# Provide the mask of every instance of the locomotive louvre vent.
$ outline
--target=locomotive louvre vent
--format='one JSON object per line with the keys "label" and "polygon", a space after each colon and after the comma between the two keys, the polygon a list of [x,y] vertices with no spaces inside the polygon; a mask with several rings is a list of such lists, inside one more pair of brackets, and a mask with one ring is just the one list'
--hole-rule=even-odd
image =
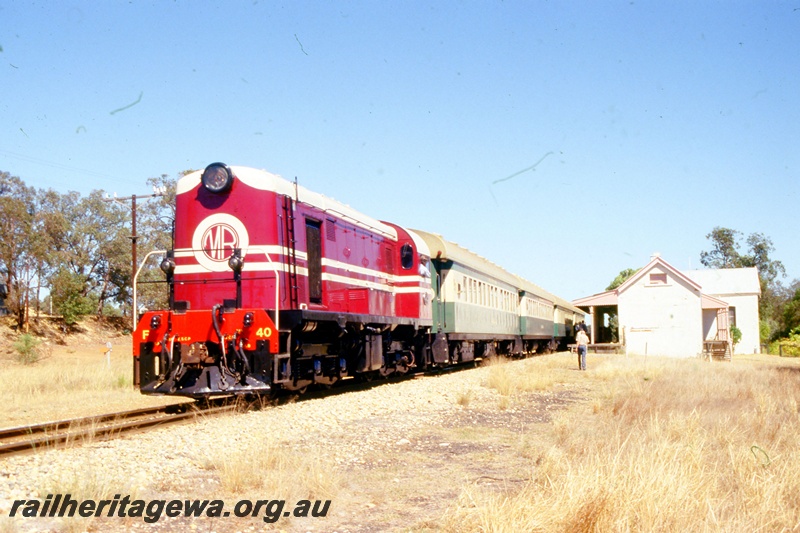
{"label": "locomotive louvre vent", "polygon": [[386,246],[384,249],[384,257],[385,267],[386,271],[390,273],[393,272],[393,261],[392,250]]}
{"label": "locomotive louvre vent", "polygon": [[335,220],[327,219],[326,222],[326,237],[328,241],[336,241],[335,224]]}

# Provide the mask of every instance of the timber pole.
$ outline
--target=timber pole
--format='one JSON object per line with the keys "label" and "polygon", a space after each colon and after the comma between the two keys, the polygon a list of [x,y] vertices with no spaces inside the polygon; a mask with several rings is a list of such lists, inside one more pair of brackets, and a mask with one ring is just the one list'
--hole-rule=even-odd
{"label": "timber pole", "polygon": [[[164,192],[154,192],[153,194],[145,195],[133,195],[126,197],[108,197],[103,200],[107,202],[117,201],[121,203],[131,201],[131,215],[132,219],[131,228],[131,237],[130,235],[132,249],[131,274],[131,280],[136,276],[138,268],[137,255],[137,198],[146,198],[146,199],[164,196]],[[131,314],[135,324],[137,317],[137,311],[132,307]]]}

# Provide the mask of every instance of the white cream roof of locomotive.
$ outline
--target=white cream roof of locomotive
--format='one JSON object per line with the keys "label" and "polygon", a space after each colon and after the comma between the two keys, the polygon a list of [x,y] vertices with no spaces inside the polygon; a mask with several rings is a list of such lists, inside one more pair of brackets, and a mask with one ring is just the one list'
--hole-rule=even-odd
{"label": "white cream roof of locomotive", "polygon": [[[282,195],[287,195],[293,198],[297,197],[298,201],[317,207],[325,212],[365,229],[373,231],[393,240],[397,241],[397,233],[395,229],[350,207],[336,200],[315,192],[311,191],[300,185],[295,189],[295,184],[277,175],[264,170],[239,166],[230,166],[235,178],[256,189],[275,192]],[[179,180],[177,184],[177,195],[188,192],[200,185],[203,171],[199,170],[187,175]]]}
{"label": "white cream roof of locomotive", "polygon": [[457,244],[446,240],[440,235],[413,229],[428,245],[432,258],[437,258],[441,260],[451,260],[455,262],[485,273],[526,292],[547,300],[560,307],[584,316],[584,312],[564,299],[556,296],[522,277],[510,273],[498,265],[479,255]]}
{"label": "white cream roof of locomotive", "polygon": [[418,254],[430,257],[430,251],[427,243],[423,240],[421,236],[414,231],[407,228],[403,229],[408,233],[415,245]]}

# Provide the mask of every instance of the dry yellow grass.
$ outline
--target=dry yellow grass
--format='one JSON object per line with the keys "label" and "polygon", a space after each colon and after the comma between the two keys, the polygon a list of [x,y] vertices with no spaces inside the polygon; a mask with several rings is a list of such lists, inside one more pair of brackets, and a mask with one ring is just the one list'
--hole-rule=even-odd
{"label": "dry yellow grass", "polygon": [[468,389],[463,391],[458,392],[456,396],[456,403],[463,407],[468,407],[472,401],[474,393],[473,390]]}
{"label": "dry yellow grass", "polygon": [[89,458],[83,460],[67,469],[63,469],[53,472],[46,485],[40,488],[39,493],[42,497],[48,494],[70,494],[75,500],[86,499],[112,499],[115,494],[127,494],[133,499],[139,498],[138,488],[131,484],[129,476],[120,472],[111,472],[107,465],[100,461]]}
{"label": "dry yellow grass", "polygon": [[224,491],[233,495],[268,494],[288,500],[311,499],[330,499],[336,496],[341,481],[338,469],[320,450],[300,450],[281,445],[271,440],[265,440],[237,446],[224,454],[211,454],[205,462],[204,467],[215,472]]}
{"label": "dry yellow grass", "polygon": [[515,361],[503,359],[495,359],[488,363],[490,367],[487,382],[488,387],[496,390],[502,396],[512,396],[518,393],[535,392],[549,390],[557,383],[566,382],[569,378],[566,371],[564,355],[562,354],[556,357],[544,357],[540,356],[522,361]]}
{"label": "dry yellow grass", "polygon": [[[38,490],[38,497],[41,499],[54,494],[69,495],[73,500],[82,501],[89,499],[98,500],[111,500],[121,494],[129,496],[133,500],[141,498],[141,489],[131,482],[129,473],[120,470],[110,469],[108,464],[97,458],[87,457],[79,460],[66,468],[62,465],[59,469],[53,471],[51,475]],[[72,517],[59,518],[56,522],[59,532],[68,533],[76,533],[97,530],[95,517],[84,518],[76,516]]]}
{"label": "dry yellow grass", "polygon": [[[444,516],[443,526],[446,531],[768,531],[795,530],[800,526],[800,463],[798,404],[800,397],[800,367],[789,361],[790,366],[755,365],[750,362],[708,363],[697,361],[611,357],[581,375],[596,392],[593,400],[562,415],[553,425],[553,442],[537,451],[526,449],[534,468],[532,476],[520,490],[500,491],[466,486],[457,504]],[[509,388],[518,387],[511,375]]]}
{"label": "dry yellow grass", "polygon": [[11,356],[4,356],[0,361],[0,403],[3,407],[3,414],[0,418],[0,427],[6,427],[100,414],[182,401],[170,398],[142,396],[132,384],[132,361],[130,337],[116,337],[113,341],[109,368],[102,343],[93,343],[71,346],[52,346],[48,357],[36,363],[27,365],[16,362]]}

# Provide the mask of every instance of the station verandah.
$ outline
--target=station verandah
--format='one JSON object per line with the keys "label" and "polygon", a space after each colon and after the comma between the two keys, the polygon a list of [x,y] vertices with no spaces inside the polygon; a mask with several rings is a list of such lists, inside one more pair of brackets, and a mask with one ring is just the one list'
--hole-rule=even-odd
{"label": "station verandah", "polygon": [[589,349],[596,352],[613,352],[618,353],[624,350],[624,340],[620,334],[618,312],[617,296],[614,290],[605,292],[574,301],[573,304],[588,314],[591,323],[589,329],[590,344]]}

